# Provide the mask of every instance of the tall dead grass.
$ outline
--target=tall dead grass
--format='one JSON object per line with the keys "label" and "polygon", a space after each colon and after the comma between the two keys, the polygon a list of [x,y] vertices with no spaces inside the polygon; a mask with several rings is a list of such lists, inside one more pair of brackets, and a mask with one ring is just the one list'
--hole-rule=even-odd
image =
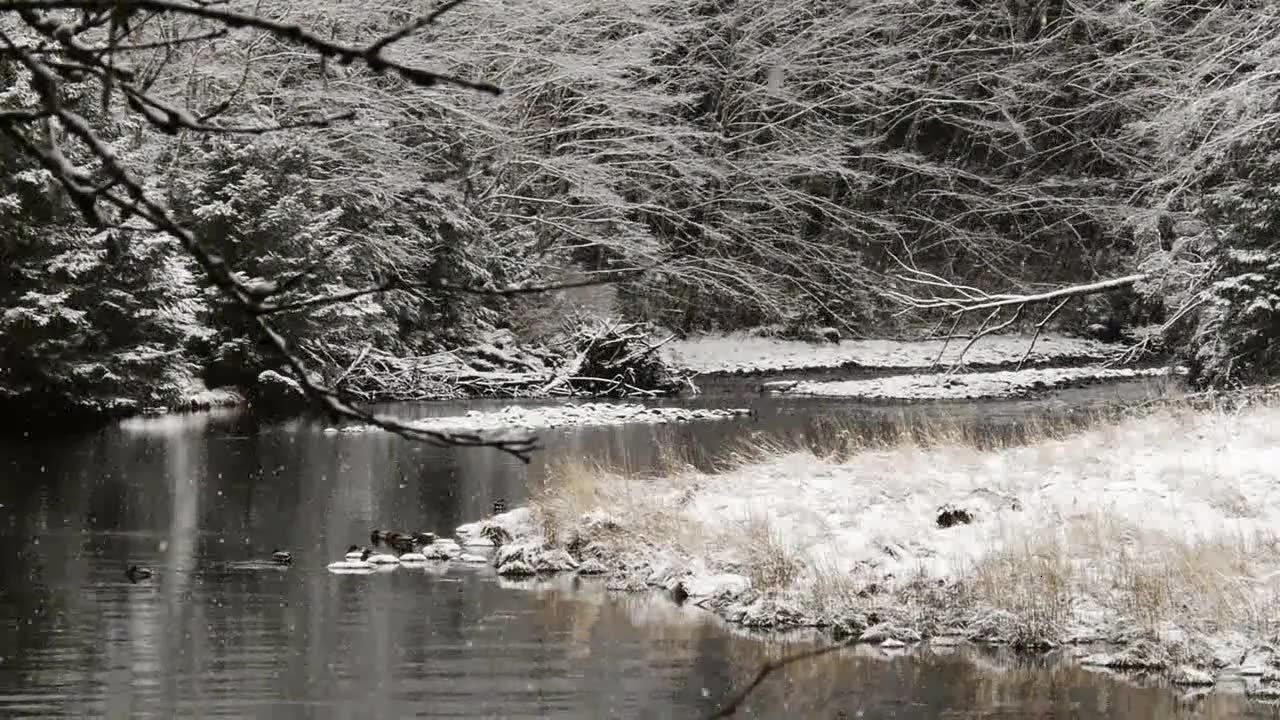
{"label": "tall dead grass", "polygon": [[[957,609],[999,611],[1006,639],[1028,647],[1062,639],[1076,627],[1122,627],[1154,635],[1171,626],[1208,633],[1231,629],[1262,638],[1275,638],[1280,626],[1280,532],[1258,522],[1276,511],[1259,493],[1269,486],[1266,462],[1248,454],[1274,446],[1277,408],[1247,409],[1255,417],[1172,406],[1117,422],[1105,414],[1029,423],[1019,433],[995,437],[976,432],[974,424],[907,418],[880,435],[860,433],[854,420],[815,420],[812,431],[789,438],[760,439],[735,449],[726,470],[799,452],[813,454],[816,475],[883,484],[883,493],[907,499],[948,490],[947,481],[985,472],[979,485],[1034,501],[1045,486],[1057,487],[1045,506],[992,520],[985,551],[957,557],[946,578],[888,579],[875,567],[849,563],[842,553],[876,551],[832,545],[798,546],[792,531],[834,509],[842,523],[856,522],[860,507],[839,496],[829,506],[810,508],[797,505],[784,481],[775,504],[765,496],[740,518],[692,517],[688,504],[713,477],[672,463],[667,473],[627,473],[577,462],[560,463],[534,501],[553,540],[591,510],[604,510],[647,539],[705,561],[709,570],[741,572],[760,590],[795,591],[814,612],[832,614],[894,601],[916,606],[921,616]],[[1152,511],[1183,513],[1204,525],[1181,527],[1174,516],[1147,516],[1133,505],[1100,504],[1095,493],[1115,482],[1130,485],[1144,461],[1142,492],[1158,497],[1165,491],[1180,504]],[[744,507],[729,485],[720,485],[728,506],[713,498],[705,507]],[[1221,466],[1239,447],[1241,476],[1224,475]],[[781,475],[771,467],[769,478],[807,472],[805,462],[791,459]],[[816,526],[806,542],[824,543],[829,532]],[[928,536],[924,540],[945,543],[948,536]],[[779,512],[786,513],[787,526],[779,525]]]}

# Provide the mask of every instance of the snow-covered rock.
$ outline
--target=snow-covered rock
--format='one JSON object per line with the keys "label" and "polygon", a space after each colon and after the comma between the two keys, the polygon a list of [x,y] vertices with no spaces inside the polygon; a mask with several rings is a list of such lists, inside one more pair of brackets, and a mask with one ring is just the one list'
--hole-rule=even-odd
{"label": "snow-covered rock", "polygon": [[913,628],[899,626],[888,623],[881,623],[866,629],[860,636],[858,641],[870,644],[883,644],[887,641],[895,641],[903,644],[919,642],[922,638],[921,633]]}
{"label": "snow-covered rock", "polygon": [[1170,678],[1171,682],[1177,685],[1186,686],[1209,686],[1214,684],[1215,680],[1213,675],[1205,671],[1189,666],[1181,666],[1175,670]]}

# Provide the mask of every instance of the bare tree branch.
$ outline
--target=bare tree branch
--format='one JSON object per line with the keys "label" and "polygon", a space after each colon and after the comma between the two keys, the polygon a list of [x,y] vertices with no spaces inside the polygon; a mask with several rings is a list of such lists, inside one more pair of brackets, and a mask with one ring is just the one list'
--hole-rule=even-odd
{"label": "bare tree branch", "polygon": [[[269,313],[319,306],[397,288],[395,284],[284,305],[267,302],[275,288],[265,292],[257,285],[238,279],[222,258],[208,251],[161,203],[149,195],[140,178],[127,169],[86,118],[62,103],[58,94],[69,73],[78,82],[91,75],[102,84],[105,95],[120,93],[132,110],[163,131],[185,130],[197,133],[256,133],[291,127],[318,127],[350,116],[345,114],[271,127],[217,127],[203,121],[224,108],[216,108],[200,119],[133,84],[133,70],[115,63],[115,53],[128,48],[118,41],[129,34],[120,13],[179,14],[210,20],[226,28],[253,27],[343,62],[361,61],[377,72],[393,71],[409,82],[426,87],[444,82],[495,93],[495,86],[456,79],[386,60],[380,54],[386,46],[434,20],[456,1],[369,47],[357,49],[326,40],[300,27],[217,8],[213,4],[171,2],[167,0],[131,0],[127,3],[84,0],[80,2],[7,0],[0,2],[0,11],[16,11],[28,27],[58,48],[64,59],[48,48],[17,42],[9,32],[0,29],[0,53],[17,60],[29,73],[40,106],[0,112],[0,131],[40,164],[67,189],[87,223],[96,228],[120,227],[124,222],[107,220],[98,204],[116,209],[121,218],[137,217],[176,240],[227,300],[255,319],[257,329],[289,367],[308,397],[336,416],[352,418],[410,438],[448,446],[496,448],[527,462],[537,447],[536,438],[494,439],[471,433],[452,433],[429,430],[357,408],[319,381],[293,349],[291,342],[267,321]],[[95,181],[91,172],[72,163],[59,148],[53,132],[42,142],[29,137],[24,128],[37,119],[52,123],[84,146],[106,174],[106,182]],[[111,21],[114,25],[107,49],[83,42],[77,34]],[[443,289],[504,294],[543,292],[560,286],[521,286],[488,290],[435,284]],[[81,10],[81,21],[73,25],[56,21],[42,12],[60,9]],[[611,282],[611,276],[564,284],[563,288]]]}
{"label": "bare tree branch", "polygon": [[[909,283],[943,290],[952,293],[921,296],[890,289],[884,292],[885,296],[907,309],[947,311],[930,334],[934,333],[949,316],[954,321],[933,366],[939,365],[950,341],[956,337],[956,330],[961,320],[968,314],[983,311],[990,311],[949,368],[948,374],[955,372],[963,363],[964,356],[980,338],[1008,329],[1018,320],[1027,306],[1056,301],[1056,305],[1037,322],[1035,333],[1017,366],[1021,370],[1046,326],[1070,300],[1079,297],[1103,293],[1134,285],[1149,278],[1146,272],[1089,283],[1072,285],[1041,293],[1026,294],[1014,293],[992,294],[973,287],[950,282],[939,276],[911,266],[894,257],[906,274],[896,274],[897,279]],[[1002,310],[1014,306],[1014,314],[1006,321],[994,326],[988,326]]]}
{"label": "bare tree branch", "polygon": [[345,302],[371,295],[400,290],[430,289],[488,296],[510,296],[545,293],[577,288],[590,287],[633,279],[662,265],[666,261],[658,261],[642,267],[598,273],[584,280],[541,284],[522,284],[497,287],[481,287],[452,283],[445,279],[422,281],[412,281],[393,279],[374,286],[286,303],[260,303],[256,313],[263,315],[281,313]]}

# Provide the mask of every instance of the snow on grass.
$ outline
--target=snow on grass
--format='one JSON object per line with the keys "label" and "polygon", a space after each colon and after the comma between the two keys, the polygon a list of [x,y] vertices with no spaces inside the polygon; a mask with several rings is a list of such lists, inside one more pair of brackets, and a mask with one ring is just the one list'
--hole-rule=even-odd
{"label": "snow on grass", "polygon": [[861,380],[821,382],[799,382],[782,390],[788,395],[876,399],[939,399],[1011,398],[1059,388],[1084,381],[1116,380],[1169,375],[1169,368],[1138,369],[1089,367],[1085,368],[1058,368],[972,373],[908,375]]}
{"label": "snow on grass", "polygon": [[[668,360],[679,368],[698,373],[723,372],[755,372],[837,368],[851,363],[872,368],[920,369],[933,365],[943,351],[944,341],[934,340],[903,342],[888,340],[850,340],[834,344],[756,337],[743,333],[707,335],[672,341],[663,350]],[[1114,356],[1124,348],[1089,339],[1046,334],[1038,339],[1026,362],[1033,364],[1074,361],[1101,361]],[[1015,364],[1021,360],[1031,342],[1031,335],[993,335],[981,339],[964,354],[965,363],[987,365]],[[954,362],[968,341],[955,340],[948,343],[940,361],[946,365]]]}
{"label": "snow on grass", "polygon": [[[1255,407],[1234,414],[1173,409],[1072,434],[1050,434],[1028,445],[981,450],[935,433],[934,442],[820,455],[770,448],[771,455],[713,475],[686,469],[656,479],[613,475],[594,468],[563,469],[532,505],[543,531],[537,542],[566,545],[578,557],[596,557],[611,568],[615,587],[659,585],[682,592],[733,621],[751,625],[836,625],[854,633],[876,624],[873,637],[910,641],[922,633],[1031,645],[1102,640],[1132,644],[1119,663],[1210,667],[1239,663],[1247,650],[1275,638],[1280,620],[1280,407]],[[969,521],[942,528],[936,520],[943,505],[962,510]]]}

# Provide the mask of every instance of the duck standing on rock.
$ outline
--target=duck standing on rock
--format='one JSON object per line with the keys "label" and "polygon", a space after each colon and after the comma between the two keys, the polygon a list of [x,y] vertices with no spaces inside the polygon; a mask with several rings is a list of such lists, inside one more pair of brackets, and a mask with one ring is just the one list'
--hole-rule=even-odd
{"label": "duck standing on rock", "polygon": [[131,565],[126,571],[125,575],[131,582],[135,584],[141,580],[150,578],[153,576],[153,572],[149,569],[141,568],[136,565]]}

